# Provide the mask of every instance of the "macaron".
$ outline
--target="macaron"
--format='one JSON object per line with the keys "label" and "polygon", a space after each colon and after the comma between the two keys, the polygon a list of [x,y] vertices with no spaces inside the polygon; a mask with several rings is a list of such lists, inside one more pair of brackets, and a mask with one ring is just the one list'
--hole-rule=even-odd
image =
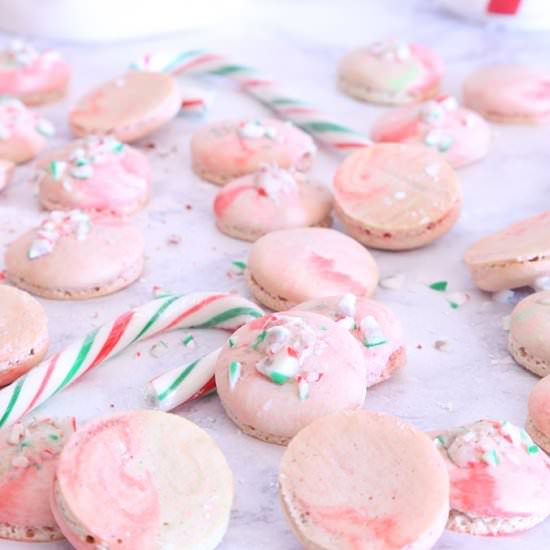
{"label": "macaron", "polygon": [[265,165],[257,172],[243,176],[232,181],[217,192],[213,207],[217,226],[221,232],[238,239],[249,241],[254,241],[266,234],[276,230],[300,227],[321,226],[329,226],[331,222],[332,196],[327,188],[317,183],[312,182],[302,174],[273,166]]}
{"label": "macaron", "polygon": [[6,385],[25,373],[40,362],[46,353],[48,346],[48,322],[46,314],[40,303],[26,292],[4,284],[0,284],[0,386]]}
{"label": "macaron", "polygon": [[475,535],[497,536],[508,535],[526,530],[543,521],[550,513],[550,460],[531,439],[526,431],[510,423],[490,420],[481,420],[471,424],[439,433],[434,441],[446,463],[450,479],[450,512],[447,528],[453,531]]}
{"label": "macaron", "polygon": [[362,101],[384,104],[400,104],[423,101],[434,97],[438,94],[443,73],[443,63],[433,51],[420,45],[392,39],[375,42],[367,47],[354,50],[345,55],[339,65],[338,71],[340,88],[347,94]]}
{"label": "macaron", "polygon": [[464,104],[468,107],[478,112],[487,119],[502,123],[533,124],[550,123],[550,71],[543,69],[516,64],[504,64],[479,68],[465,80],[463,92]]}
{"label": "macaron", "polygon": [[431,549],[443,532],[449,511],[449,478],[444,462],[428,436],[396,417],[363,410],[338,412],[316,420],[303,429],[293,438],[283,456],[279,477],[279,493],[283,510],[292,529],[302,545],[309,550],[366,550]]}
{"label": "macaron", "polygon": [[265,164],[272,164],[284,169],[293,169],[299,172],[307,172],[311,167],[316,148],[311,137],[291,123],[267,118],[269,119],[235,120],[227,120],[211,123],[198,130],[191,138],[191,153],[193,169],[198,176],[210,182],[222,185],[229,181],[257,171]]}
{"label": "macaron", "polygon": [[167,73],[131,71],[124,75],[99,86],[80,99],[69,113],[69,123],[72,130],[78,137],[93,134],[109,134],[124,142],[131,142],[155,132],[175,117],[179,111],[181,96],[174,78]]}
{"label": "macaron", "polygon": [[425,146],[408,144],[378,143],[349,155],[338,168],[334,180],[334,192],[335,210],[350,235],[365,245],[388,250],[405,250],[425,246],[447,233],[457,221],[462,207],[462,194],[458,179],[453,169],[440,154]]}
{"label": "macaron", "polygon": [[546,376],[537,382],[529,396],[528,403],[528,417],[526,425],[527,431],[536,443],[548,453],[550,453],[550,376]]}
{"label": "macaron", "polygon": [[514,308],[510,317],[510,329],[508,335],[508,349],[516,361],[528,370],[541,377],[547,376],[550,372],[550,290],[531,294],[519,302]]}
{"label": "macaron", "polygon": [[33,46],[20,40],[14,40],[8,47],[0,52],[0,95],[8,95],[16,97],[28,105],[38,105],[57,100],[64,96],[67,90],[71,76],[71,68],[62,58],[58,51],[48,50],[41,52],[37,51]]}
{"label": "macaron", "polygon": [[60,149],[48,153],[37,165],[39,172],[39,197],[42,204],[47,210],[65,210],[78,209],[123,215],[131,214],[144,207],[150,198],[151,176],[151,168],[145,155],[132,147],[124,144],[110,136],[101,137],[91,136],[75,141]]}
{"label": "macaron", "polygon": [[308,300],[350,292],[360,296],[371,296],[376,289],[379,275],[377,265],[371,254],[361,245],[349,237],[335,230],[326,228],[299,228],[276,231],[263,236],[253,244],[249,254],[246,273],[247,282],[252,293],[259,302],[272,309],[279,311],[288,309]]}
{"label": "macaron", "polygon": [[164,550],[169,549],[212,550],[220,544],[228,525],[233,498],[233,475],[222,452],[210,436],[194,424],[178,416],[157,411],[129,411],[92,421],[74,434],[61,452],[51,495],[52,511],[62,531],[75,550],[105,549],[130,550]]}
{"label": "macaron", "polygon": [[465,252],[464,259],[474,282],[480,289],[492,292],[534,285],[535,280],[550,273],[550,210],[513,224],[474,243]]}
{"label": "macaron", "polygon": [[284,445],[303,428],[315,419],[339,410],[360,408],[364,403],[366,392],[366,370],[360,346],[347,330],[324,316],[304,311],[288,311],[264,316],[243,326],[232,335],[218,357],[215,368],[215,376],[217,391],[227,415],[244,433],[268,442]]}
{"label": "macaron", "polygon": [[419,104],[400,106],[382,113],[376,120],[371,130],[371,137],[376,142],[416,143],[425,145],[432,148],[442,154],[447,161],[454,167],[460,167],[478,161],[487,155],[491,139],[491,130],[486,121],[479,115],[473,111],[459,106],[455,98],[450,96],[439,96],[433,100]]}
{"label": "macaron", "polygon": [[406,351],[401,323],[392,311],[382,303],[363,297],[358,297],[350,293],[342,295],[316,299],[302,303],[293,309],[301,311],[309,311],[326,316],[348,330],[360,344],[362,350],[367,372],[367,387],[371,387],[389,378],[406,364]]}
{"label": "macaron", "polygon": [[25,162],[33,158],[47,147],[47,139],[55,134],[54,126],[47,120],[36,114],[17,98],[6,96],[0,96],[0,158],[17,164]]}
{"label": "macaron", "polygon": [[61,450],[69,437],[75,430],[75,418],[56,419],[50,418],[43,418],[24,423],[19,422],[7,428],[0,430],[0,538],[30,542],[47,542],[64,538],[51,512],[49,501],[56,468]]}
{"label": "macaron", "polygon": [[130,285],[141,275],[144,263],[144,245],[141,233],[137,228],[120,219],[104,217],[91,219],[88,215],[80,211],[63,212],[55,211],[36,228],[25,233],[8,246],[5,257],[6,273],[9,280],[17,286],[32,293],[46,298],[67,300],[88,299],[113,293]]}
{"label": "macaron", "polygon": [[0,191],[1,191],[8,186],[12,178],[15,166],[13,162],[1,159],[0,160]]}

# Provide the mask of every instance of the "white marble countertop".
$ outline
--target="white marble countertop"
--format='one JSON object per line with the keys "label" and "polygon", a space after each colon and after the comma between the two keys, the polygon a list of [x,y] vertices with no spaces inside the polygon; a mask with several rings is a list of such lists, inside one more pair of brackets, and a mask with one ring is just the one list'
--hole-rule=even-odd
{"label": "white marble countertop", "polygon": [[[395,309],[407,330],[409,364],[403,372],[368,393],[366,407],[398,415],[422,429],[447,427],[485,417],[508,419],[521,425],[525,421],[527,396],[537,379],[512,362],[506,350],[506,336],[500,322],[513,306],[490,301],[490,297],[473,289],[461,257],[466,247],[484,234],[550,207],[550,128],[494,127],[494,143],[486,161],[460,171],[465,197],[464,213],[451,233],[426,249],[401,253],[374,252],[383,275],[406,273],[406,284],[399,290],[379,290],[377,297]],[[358,103],[340,94],[335,87],[335,63],[348,48],[390,35],[416,40],[436,48],[447,63],[444,91],[459,94],[462,78],[477,65],[500,59],[550,64],[550,35],[487,31],[440,14],[428,0],[374,2],[265,0],[261,8],[233,18],[227,26],[193,30],[179,36],[112,46],[90,47],[57,45],[75,66],[75,76],[69,99],[41,110],[57,124],[60,142],[70,137],[65,118],[69,105],[92,85],[121,73],[132,60],[149,50],[209,48],[264,69],[292,90],[364,133],[381,108]],[[176,292],[235,289],[248,294],[243,280],[226,275],[232,259],[245,259],[250,245],[221,235],[214,226],[211,205],[217,187],[201,182],[190,170],[188,139],[205,119],[181,117],[142,144],[154,143],[156,148],[145,148],[154,168],[154,196],[148,208],[135,219],[146,232],[148,261],[142,280],[114,296],[83,302],[41,301],[49,314],[52,353],[122,311],[149,300],[154,284]],[[226,417],[215,395],[184,407],[177,411],[206,429],[222,447],[236,475],[236,496],[231,523],[222,550],[297,550],[300,546],[285,523],[276,496],[277,470],[283,449],[242,435]],[[149,352],[152,342],[145,342],[98,368],[42,408],[41,413],[75,414],[81,423],[100,414],[145,405],[143,384],[155,374],[207,352],[224,338],[217,331],[198,331],[196,350],[184,349],[177,333],[164,336],[171,352],[155,360]],[[19,168],[14,184],[0,195],[0,244],[5,244],[38,222],[43,214],[28,182],[29,167]],[[550,521],[522,535],[500,539],[483,539],[445,533],[435,548],[456,550],[541,549],[548,547],[550,525]],[[261,107],[229,87],[219,87],[207,120],[264,113]],[[470,292],[472,299],[457,311],[450,308],[442,295],[427,288],[426,283],[447,279],[451,290]],[[329,184],[340,157],[323,149],[314,167],[315,175]],[[0,550],[25,550],[37,547],[31,544],[0,542]],[[43,550],[67,550],[67,543],[40,545]],[[449,340],[448,352],[434,350],[434,341]],[[170,245],[166,242],[172,233],[183,237],[180,245]]]}

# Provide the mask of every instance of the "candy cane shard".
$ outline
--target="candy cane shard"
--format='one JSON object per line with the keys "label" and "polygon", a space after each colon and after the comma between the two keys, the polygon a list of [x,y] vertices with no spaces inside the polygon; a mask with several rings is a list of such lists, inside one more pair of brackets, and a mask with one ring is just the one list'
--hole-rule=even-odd
{"label": "candy cane shard", "polygon": [[265,105],[281,117],[289,120],[321,142],[341,150],[352,150],[362,148],[372,143],[367,137],[331,119],[308,102],[295,98],[284,91],[271,79],[249,66],[235,63],[223,56],[203,50],[189,50],[172,56],[164,54],[148,54],[132,65],[133,69],[158,71],[178,75],[208,75],[224,77],[237,81],[244,91]]}
{"label": "candy cane shard", "polygon": [[157,298],[139,307],[121,314],[115,320],[96,329],[61,352],[46,360],[11,384],[0,390],[0,428],[12,424],[73,383],[91,369],[119,353],[135,342],[151,337],[164,332],[181,328],[215,328],[234,330],[247,322],[263,315],[262,311],[253,303],[239,296],[223,293],[202,292],[180,296],[170,295]]}

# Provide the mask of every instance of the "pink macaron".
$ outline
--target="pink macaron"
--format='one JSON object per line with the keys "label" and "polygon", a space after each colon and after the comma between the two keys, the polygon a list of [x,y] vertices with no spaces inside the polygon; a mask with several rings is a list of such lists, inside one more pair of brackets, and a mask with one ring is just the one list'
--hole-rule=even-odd
{"label": "pink macaron", "polygon": [[144,154],[110,136],[92,136],[72,142],[61,149],[50,152],[38,163],[40,173],[39,197],[43,206],[50,210],[65,210],[78,209],[123,215],[130,214],[144,207],[149,199],[151,182],[151,169],[148,161]]}
{"label": "pink macaron", "polygon": [[249,287],[258,301],[270,308],[278,311],[288,309],[308,300],[350,292],[360,296],[369,296],[373,294],[378,282],[378,267],[372,255],[361,245],[349,237],[333,229],[321,228],[302,228],[276,231],[268,234],[256,241],[250,250],[246,274]]}
{"label": "pink macaron", "polygon": [[129,411],[92,421],[74,434],[67,443],[60,456],[51,494],[51,507],[59,526],[75,550],[107,549],[128,550],[165,550],[169,549],[214,550],[222,541],[229,522],[234,490],[232,473],[222,451],[208,434],[191,422],[178,416],[157,411]]}
{"label": "pink macaron", "polygon": [[458,179],[453,169],[441,155],[427,147],[414,144],[379,143],[362,149],[348,156],[339,167],[334,178],[334,196],[336,213],[352,236],[365,245],[388,250],[405,250],[424,246],[439,238],[449,231],[458,219],[462,206],[462,194]]}
{"label": "pink macaron", "polygon": [[384,104],[400,104],[427,100],[438,94],[443,72],[443,65],[439,57],[432,50],[420,45],[392,39],[376,42],[367,47],[354,50],[349,53],[341,60],[338,71],[340,88],[349,95],[360,100]]}
{"label": "pink macaron", "polygon": [[47,146],[47,138],[51,137],[55,132],[53,125],[47,120],[41,117],[28,108],[18,99],[6,96],[0,98],[0,158],[16,163],[23,163],[33,158]]}
{"label": "pink macaron", "polygon": [[474,112],[459,106],[455,98],[447,96],[440,96],[434,100],[417,105],[410,105],[399,107],[382,113],[375,122],[371,130],[372,139],[377,142],[419,143],[432,148],[442,154],[453,167],[460,167],[478,161],[487,155],[491,139],[491,131],[489,126],[481,116]]}
{"label": "pink macaron", "polygon": [[464,83],[464,102],[466,106],[478,112],[486,118],[496,122],[526,124],[550,123],[550,71],[521,65],[512,65],[497,65],[481,68],[469,76]]}
{"label": "pink macaron", "polygon": [[298,305],[295,310],[314,312],[328,317],[349,331],[361,345],[367,371],[367,388],[390,378],[398,370],[406,364],[406,352],[401,324],[393,312],[382,303],[363,297],[358,297],[352,294],[315,299]]}
{"label": "pink macaron", "polygon": [[550,376],[546,376],[539,381],[534,387],[529,396],[528,405],[528,417],[526,425],[527,430],[535,442],[543,448],[548,453],[550,453]]}
{"label": "pink macaron", "polygon": [[309,312],[293,310],[287,312],[266,315],[243,326],[233,334],[217,359],[215,373],[217,391],[227,414],[245,433],[269,442],[284,445],[301,429],[315,419],[338,410],[360,408],[364,403],[366,391],[366,370],[360,346],[347,330],[324,316]]}
{"label": "pink macaron", "polygon": [[40,303],[26,292],[4,284],[0,284],[0,386],[7,385],[39,363],[46,353],[48,346],[48,322],[46,314]]}
{"label": "pink macaron", "polygon": [[281,229],[315,226],[329,226],[331,221],[332,198],[329,190],[320,184],[310,181],[302,174],[272,166],[266,165],[257,172],[240,177],[221,188],[216,195],[213,207],[217,226],[223,233],[242,240],[253,241],[270,232]]}
{"label": "pink macaron", "polygon": [[88,299],[113,293],[130,285],[141,275],[144,264],[144,244],[142,234],[137,228],[121,219],[106,217],[92,218],[80,210],[67,212],[54,211],[36,228],[25,233],[8,246],[5,257],[6,275],[15,285],[32,293],[46,298],[67,300]]}
{"label": "pink macaron", "polygon": [[464,259],[474,282],[480,289],[493,292],[533,285],[537,278],[548,275],[550,271],[550,210],[533,217],[517,222],[474,243],[465,252]]}
{"label": "pink macaron", "polygon": [[175,117],[180,110],[181,94],[173,77],[167,73],[131,71],[126,74],[103,84],[94,89],[79,100],[69,114],[69,122],[72,130],[78,137],[93,134],[109,134],[124,142],[131,142],[155,132]]}
{"label": "pink macaron", "polygon": [[59,99],[64,96],[67,90],[71,76],[71,70],[69,66],[61,57],[57,51],[49,50],[39,52],[34,47],[19,40],[14,40],[8,47],[0,52],[0,95],[10,95],[18,98],[28,105],[38,105]]}
{"label": "pink macaron", "polygon": [[286,518],[303,547],[309,550],[427,550],[433,548],[444,529],[449,509],[449,478],[444,462],[428,436],[397,417],[361,410],[334,413],[314,421],[297,434],[290,443],[282,459],[279,477],[279,493]]}
{"label": "pink macaron", "polygon": [[215,122],[205,126],[194,134],[191,141],[191,152],[193,169],[201,178],[217,184],[224,184],[233,179],[258,171],[265,164],[272,164],[284,169],[293,169],[300,172],[306,172],[310,169],[316,149],[311,137],[291,123],[268,118],[259,120],[230,120]]}
{"label": "pink macaron", "polygon": [[76,430],[75,418],[54,419],[44,418],[22,423],[17,423],[10,427],[0,430],[0,538],[31,542],[45,542],[62,539],[63,535],[59,529],[50,508],[49,498],[60,453],[69,436]]}
{"label": "pink macaron", "polygon": [[435,442],[446,462],[450,476],[451,488],[450,499],[451,509],[447,529],[469,534],[499,536],[524,531],[541,522],[550,515],[550,460],[531,439],[526,431],[508,422],[481,420],[469,425],[438,433]]}

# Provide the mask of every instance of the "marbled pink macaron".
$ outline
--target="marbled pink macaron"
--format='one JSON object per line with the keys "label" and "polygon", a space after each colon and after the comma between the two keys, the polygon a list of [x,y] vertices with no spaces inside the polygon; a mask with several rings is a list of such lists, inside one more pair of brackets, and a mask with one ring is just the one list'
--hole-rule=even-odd
{"label": "marbled pink macaron", "polygon": [[18,99],[11,97],[5,96],[0,98],[0,158],[16,163],[25,162],[33,158],[47,146],[47,138],[53,136],[55,132],[53,125],[47,120],[39,116],[26,106]]}
{"label": "marbled pink macaron", "polygon": [[541,377],[547,376],[550,372],[550,291],[543,291],[534,293],[521,300],[514,308],[510,317],[510,324],[508,336],[508,349],[516,361],[526,369]]}
{"label": "marbled pink macaron", "polygon": [[528,405],[528,417],[526,425],[527,431],[536,443],[542,447],[548,453],[550,453],[550,376],[546,376],[539,381],[534,387],[529,396]]}
{"label": "marbled pink macaron", "polygon": [[360,408],[364,403],[366,392],[366,370],[360,346],[347,330],[324,316],[309,312],[295,310],[282,313],[270,314],[248,323],[236,331],[222,350],[216,362],[215,375],[217,391],[227,414],[245,433],[268,442],[284,445],[301,429],[317,418],[338,410]]}
{"label": "marbled pink macaron", "polygon": [[450,501],[451,509],[447,529],[470,534],[495,536],[506,535],[526,530],[541,522],[550,515],[550,460],[531,439],[526,431],[508,422],[481,420],[465,426],[441,432],[435,437],[435,442],[446,462],[451,482]]}
{"label": "marbled pink macaron", "polygon": [[262,237],[254,243],[249,254],[246,274],[249,287],[258,301],[274,310],[286,310],[308,300],[350,292],[360,296],[369,296],[374,293],[378,280],[378,267],[372,255],[361,245],[349,237],[333,229],[321,228],[301,228],[276,231]]}
{"label": "marbled pink macaron", "polygon": [[130,285],[141,275],[144,264],[144,246],[142,234],[137,228],[120,219],[107,217],[91,219],[87,214],[77,210],[68,212],[54,211],[36,228],[24,234],[8,246],[5,257],[6,274],[15,285],[32,293],[46,298],[71,300],[92,298],[113,293]]}
{"label": "marbled pink macaron", "polygon": [[458,179],[453,169],[441,155],[427,147],[415,144],[380,143],[362,149],[348,156],[339,167],[334,178],[334,197],[336,213],[352,236],[365,245],[387,250],[405,250],[424,246],[439,238],[450,230],[459,217],[462,206],[462,194]]}
{"label": "marbled pink macaron", "polygon": [[68,64],[63,60],[58,52],[51,50],[39,52],[34,47],[19,40],[14,40],[9,47],[0,52],[0,95],[10,95],[18,98],[28,105],[36,105],[57,100],[64,96],[67,90],[71,76],[71,70]]}
{"label": "marbled pink macaron", "polygon": [[376,120],[371,130],[371,137],[376,142],[416,143],[428,146],[443,154],[447,161],[454,167],[459,167],[478,161],[487,155],[491,139],[491,131],[489,126],[481,116],[474,112],[459,106],[455,98],[447,96],[440,96],[433,100],[422,104],[401,106],[385,112]]}
{"label": "marbled pink macaron", "polygon": [[367,371],[367,387],[372,386],[389,378],[399,369],[406,365],[406,352],[401,324],[393,312],[380,302],[351,294],[315,299],[296,306],[295,310],[314,312],[328,317],[349,331],[361,345]]}
{"label": "marbled pink macaron", "polygon": [[497,65],[481,68],[468,77],[464,83],[464,104],[492,121],[504,123],[537,124],[550,122],[550,71],[521,65]]}
{"label": "marbled pink macaron", "polygon": [[443,532],[449,511],[449,478],[444,462],[428,436],[396,417],[362,410],[335,413],[314,421],[297,434],[290,443],[282,459],[279,477],[279,493],[284,512],[295,534],[307,550],[427,550],[433,547]]}
{"label": "marbled pink macaron", "polygon": [[15,167],[14,163],[6,160],[0,159],[0,191],[7,187],[11,180]]}
{"label": "marbled pink macaron", "polygon": [[230,120],[215,122],[205,126],[195,133],[191,140],[191,151],[193,170],[202,178],[217,184],[224,184],[231,180],[259,170],[265,164],[274,164],[283,169],[293,169],[300,172],[306,172],[310,169],[316,149],[314,142],[310,136],[292,124],[274,119],[262,119],[260,120]]}
{"label": "marbled pink macaron", "polygon": [[109,134],[124,142],[131,142],[155,132],[175,117],[180,110],[181,95],[174,78],[170,75],[158,72],[149,72],[131,71],[124,75],[101,85],[80,99],[69,114],[69,122],[72,130],[78,137],[93,134]]}
{"label": "marbled pink macaron", "polygon": [[62,531],[75,550],[107,549],[128,550],[165,550],[170,549],[213,550],[221,543],[229,522],[234,490],[232,473],[222,451],[207,433],[189,421],[178,416],[157,411],[129,411],[92,421],[72,436],[61,453],[51,495],[52,511]]}
{"label": "marbled pink macaron", "polygon": [[76,430],[75,418],[54,419],[45,418],[23,423],[17,423],[0,431],[0,538],[31,542],[44,542],[62,539],[63,535],[59,529],[50,509],[50,495],[59,455],[68,438]]}
{"label": "marbled pink macaron", "polygon": [[242,240],[253,241],[270,232],[281,229],[315,226],[329,226],[331,222],[332,196],[327,188],[317,183],[311,182],[302,174],[267,165],[257,172],[240,177],[220,189],[217,194],[213,206],[217,226],[223,233]]}
{"label": "marbled pink macaron", "polygon": [[122,143],[110,136],[91,136],[72,142],[63,148],[47,154],[37,165],[40,172],[39,197],[43,206],[50,210],[65,210],[78,209],[124,215],[130,214],[144,207],[149,199],[151,182],[151,168],[145,155],[139,151]]}
{"label": "marbled pink macaron", "polygon": [[428,48],[415,44],[394,40],[387,40],[374,43],[367,47],[353,50],[341,60],[338,71],[340,88],[346,93],[354,98],[369,102],[387,104],[400,104],[427,100],[438,94],[443,72],[443,64],[439,57]]}
{"label": "marbled pink macaron", "polygon": [[493,292],[502,290],[527,286],[532,286],[537,278],[550,274],[550,210],[513,224],[504,229],[481,239],[469,247],[465,253],[464,260],[475,283],[480,289]]}

